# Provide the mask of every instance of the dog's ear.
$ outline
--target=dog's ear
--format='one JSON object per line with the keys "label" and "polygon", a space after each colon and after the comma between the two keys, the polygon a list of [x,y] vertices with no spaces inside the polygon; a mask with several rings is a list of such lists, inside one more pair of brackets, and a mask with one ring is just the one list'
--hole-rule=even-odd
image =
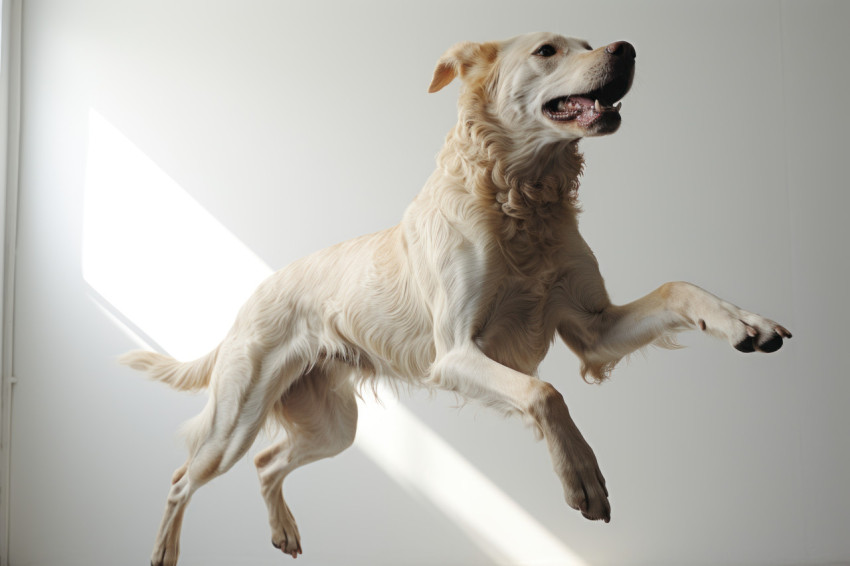
{"label": "dog's ear", "polygon": [[462,42],[455,45],[445,52],[438,62],[428,92],[433,93],[439,91],[451,82],[455,77],[460,76],[463,80],[472,68],[494,62],[497,51],[496,45],[491,43]]}

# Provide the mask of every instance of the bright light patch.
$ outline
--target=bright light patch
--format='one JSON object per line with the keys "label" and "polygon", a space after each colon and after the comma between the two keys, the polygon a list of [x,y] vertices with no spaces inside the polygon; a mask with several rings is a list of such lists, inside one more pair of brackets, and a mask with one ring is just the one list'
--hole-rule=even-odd
{"label": "bright light patch", "polygon": [[424,496],[464,530],[495,563],[506,565],[533,565],[586,566],[586,563],[442,439],[395,400],[392,392],[382,391],[380,397],[384,407],[362,404],[355,444],[401,485]]}
{"label": "bright light patch", "polygon": [[240,306],[271,269],[224,227],[142,152],[98,113],[91,111],[89,122],[89,146],[86,176],[82,266],[84,279],[102,298],[167,351],[181,359],[191,359],[204,354],[217,345],[228,330]]}
{"label": "bright light patch", "polygon": [[[99,114],[91,110],[85,200],[83,242],[83,275],[106,313],[121,330],[129,334],[140,332],[178,359],[190,359],[206,353],[223,339],[238,309],[259,282],[271,273],[271,269],[222,225],[133,144]],[[584,562],[450,446],[397,402],[392,393],[382,394],[383,406],[361,403],[356,445],[400,485],[427,498],[500,565],[585,566]],[[136,340],[144,345],[145,336]]]}

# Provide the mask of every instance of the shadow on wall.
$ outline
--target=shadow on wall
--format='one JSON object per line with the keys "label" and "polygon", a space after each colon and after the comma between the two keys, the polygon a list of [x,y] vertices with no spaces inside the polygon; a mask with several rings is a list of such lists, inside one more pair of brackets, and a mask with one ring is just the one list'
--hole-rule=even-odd
{"label": "shadow on wall", "polygon": [[[207,353],[226,333],[237,310],[262,279],[271,274],[272,270],[99,113],[90,109],[85,193],[82,272],[92,299],[138,346],[166,352],[180,359],[191,359]],[[587,564],[450,446],[396,401],[392,394],[384,391],[382,404],[361,402],[356,446],[405,489],[429,500],[497,564],[558,564],[564,566],[583,566]]]}

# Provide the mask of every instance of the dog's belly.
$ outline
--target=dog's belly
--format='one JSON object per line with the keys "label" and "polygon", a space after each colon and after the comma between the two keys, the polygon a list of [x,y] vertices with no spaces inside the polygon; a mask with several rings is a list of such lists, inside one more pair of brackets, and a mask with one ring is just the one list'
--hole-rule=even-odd
{"label": "dog's belly", "polygon": [[[403,300],[387,300],[389,294],[371,288],[368,293],[374,297],[368,310],[355,313],[350,319],[350,333],[348,337],[350,343],[361,350],[373,367],[375,373],[402,379],[420,380],[426,376],[435,356],[432,321],[420,302]],[[405,291],[402,289],[393,289],[395,296]],[[386,285],[395,287],[395,281]]]}

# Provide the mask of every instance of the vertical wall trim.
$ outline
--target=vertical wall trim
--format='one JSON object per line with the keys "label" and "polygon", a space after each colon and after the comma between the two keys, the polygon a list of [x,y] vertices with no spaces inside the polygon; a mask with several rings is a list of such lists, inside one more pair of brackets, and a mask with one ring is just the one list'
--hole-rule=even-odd
{"label": "vertical wall trim", "polygon": [[19,158],[20,146],[21,39],[22,9],[21,0],[2,0],[2,28],[0,34],[0,127],[0,200],[3,241],[2,255],[3,275],[2,326],[0,330],[2,337],[2,378],[0,382],[0,566],[9,566],[10,519],[11,419],[13,376],[13,333],[15,257],[17,230]]}

